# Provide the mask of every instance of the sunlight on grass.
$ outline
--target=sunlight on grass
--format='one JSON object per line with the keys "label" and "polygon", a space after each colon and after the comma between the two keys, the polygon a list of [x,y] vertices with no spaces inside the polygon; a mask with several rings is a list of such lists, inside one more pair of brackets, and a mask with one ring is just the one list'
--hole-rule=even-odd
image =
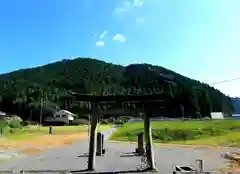
{"label": "sunlight on grass", "polygon": [[[33,125],[29,126],[28,126],[21,128],[15,128],[13,129],[9,128],[5,128],[4,131],[4,137],[10,140],[24,140],[34,138],[37,136],[49,135],[49,126],[42,126],[40,127]],[[86,133],[88,130],[88,126],[86,125],[80,125],[78,126],[54,126],[52,127],[52,131],[54,135],[64,135],[82,133]],[[99,130],[99,131],[103,132],[108,130],[112,128],[114,126],[110,125],[100,125]]]}
{"label": "sunlight on grass", "polygon": [[[78,126],[52,126],[53,133],[49,135],[49,126],[43,126],[39,128],[38,126],[28,126],[21,128],[16,128],[12,129],[8,127],[5,127],[4,132],[4,136],[1,137],[4,139],[1,139],[0,148],[4,149],[7,148],[12,148],[20,150],[23,154],[31,155],[38,154],[44,151],[46,151],[52,148],[56,148],[70,145],[74,143],[82,140],[86,140],[88,137],[88,125],[80,125]],[[103,132],[111,129],[114,125],[100,125],[99,131]]]}
{"label": "sunlight on grass", "polygon": [[238,147],[240,147],[240,133],[238,132],[230,132],[232,133],[227,133],[220,136],[212,137],[200,138],[196,140],[178,141],[172,141],[168,143],[176,144],[180,144],[197,145],[201,145],[218,146]]}
{"label": "sunlight on grass", "polygon": [[[231,146],[240,147],[240,121],[232,120],[214,120],[210,121],[171,121],[153,122],[151,123],[152,127],[152,134],[154,142],[161,143],[165,143],[188,144],[193,144],[212,145]],[[137,141],[137,134],[143,131],[144,126],[143,123],[135,123],[133,124],[127,124],[118,129],[110,138],[111,140],[124,141]]]}

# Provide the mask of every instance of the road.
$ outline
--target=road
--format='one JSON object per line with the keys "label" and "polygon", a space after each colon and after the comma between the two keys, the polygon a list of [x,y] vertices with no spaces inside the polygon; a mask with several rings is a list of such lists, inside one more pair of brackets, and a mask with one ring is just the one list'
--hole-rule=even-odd
{"label": "road", "polygon": [[[88,150],[88,141],[83,141],[74,144],[70,146],[49,150],[51,151],[44,152],[39,155],[16,159],[15,160],[3,163],[0,163],[0,169],[3,170],[3,169],[16,170],[17,174],[21,169],[28,170],[83,170],[87,168],[87,158],[85,154]],[[223,149],[214,149],[202,148],[194,149],[179,147],[174,147],[168,146],[160,147],[156,145],[154,148],[155,154],[155,159],[157,168],[163,173],[172,173],[172,165],[194,165],[196,159],[203,159],[205,163],[205,170],[213,170],[221,168],[226,165],[226,161],[221,157],[221,153],[227,151]],[[141,161],[141,157],[132,156],[131,154],[126,154],[134,151],[136,146],[135,144],[126,142],[113,142],[105,141],[106,155],[96,158],[96,171],[99,172],[124,171],[129,170],[136,170],[139,165]]]}

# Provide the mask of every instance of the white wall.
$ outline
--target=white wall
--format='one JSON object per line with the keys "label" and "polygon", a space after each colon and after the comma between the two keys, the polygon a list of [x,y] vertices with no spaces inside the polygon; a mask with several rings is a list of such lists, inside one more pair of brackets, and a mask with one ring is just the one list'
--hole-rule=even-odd
{"label": "white wall", "polygon": [[222,112],[212,112],[211,114],[211,118],[214,119],[224,119],[224,116]]}
{"label": "white wall", "polygon": [[54,116],[53,116],[55,121],[62,121],[66,123],[69,123],[70,120],[74,120],[74,118],[73,114],[69,114],[69,112],[65,112],[64,110],[60,110],[60,111],[55,112]]}

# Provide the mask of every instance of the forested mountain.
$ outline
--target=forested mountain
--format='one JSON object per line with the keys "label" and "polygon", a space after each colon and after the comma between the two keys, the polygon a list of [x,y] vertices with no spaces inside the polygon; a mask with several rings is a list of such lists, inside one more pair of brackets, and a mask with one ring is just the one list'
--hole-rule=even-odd
{"label": "forested mountain", "polygon": [[236,113],[240,114],[240,98],[237,97],[232,99],[234,108],[235,108],[235,113]]}
{"label": "forested mountain", "polygon": [[45,102],[44,106],[45,110],[53,110],[58,107],[67,109],[78,113],[88,111],[84,103],[78,104],[73,97],[66,92],[69,91],[99,95],[113,94],[137,94],[139,95],[152,93],[156,93],[160,91],[167,93],[167,97],[165,99],[164,108],[161,114],[170,117],[178,117],[181,115],[180,110],[180,105],[183,105],[185,109],[185,115],[190,117],[200,117],[209,116],[211,111],[222,111],[230,114],[233,110],[231,99],[219,91],[206,84],[200,82],[183,76],[175,72],[159,66],[154,66],[147,64],[133,64],[126,67],[109,63],[94,59],[86,58],[78,58],[73,60],[63,60],[58,62],[35,68],[18,70],[10,73],[0,75],[0,94],[1,98],[0,105],[1,110],[7,112],[17,114],[26,119],[30,117],[37,120],[39,116],[39,104],[42,97]]}

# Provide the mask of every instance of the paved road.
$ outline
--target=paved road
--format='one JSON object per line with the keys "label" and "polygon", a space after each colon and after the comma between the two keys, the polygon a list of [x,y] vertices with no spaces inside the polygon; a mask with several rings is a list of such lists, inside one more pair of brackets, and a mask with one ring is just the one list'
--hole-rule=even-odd
{"label": "paved road", "polygon": [[[87,157],[83,155],[88,151],[88,144],[87,140],[82,142],[79,142],[67,147],[60,148],[49,151],[36,156],[26,157],[23,159],[14,160],[10,162],[6,163],[0,163],[0,169],[10,169],[18,171],[21,169],[30,170],[83,170],[87,168]],[[224,152],[224,150],[202,149],[198,149],[192,150],[185,148],[180,148],[155,147],[155,153],[156,165],[159,170],[163,173],[171,173],[173,164],[177,164],[182,165],[191,164],[195,164],[195,160],[199,158],[204,159],[205,163],[205,168],[208,170],[212,170],[216,169],[221,168],[226,165],[226,161],[221,157],[221,152]],[[96,170],[99,172],[104,172],[134,170],[140,165],[141,157],[123,155],[123,153],[128,153],[134,151],[136,145],[131,143],[123,142],[119,143],[106,141],[105,146],[107,151],[105,156],[97,157],[96,162]]]}

